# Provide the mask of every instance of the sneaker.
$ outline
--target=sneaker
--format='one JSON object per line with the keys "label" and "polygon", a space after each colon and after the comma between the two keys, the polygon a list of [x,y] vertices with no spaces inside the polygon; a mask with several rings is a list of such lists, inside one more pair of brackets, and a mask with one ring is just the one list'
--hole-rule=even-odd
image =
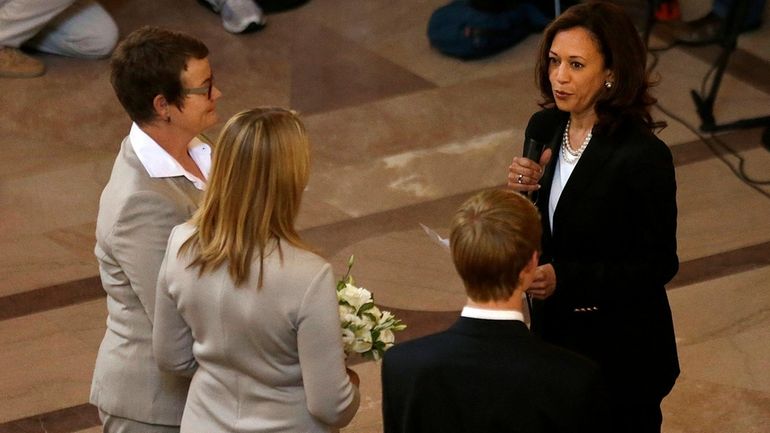
{"label": "sneaker", "polygon": [[266,25],[266,20],[263,12],[254,0],[197,0],[202,4],[214,12],[220,14],[222,18],[223,27],[229,32],[234,33],[244,33],[256,31],[261,29]]}
{"label": "sneaker", "polygon": [[40,76],[45,73],[45,67],[43,63],[21,52],[19,49],[11,47],[0,47],[0,77],[5,78],[30,78]]}
{"label": "sneaker", "polygon": [[226,0],[222,7],[220,14],[222,18],[223,26],[228,32],[235,33],[244,33],[256,31],[261,29],[266,25],[266,20],[263,12],[257,4],[252,0]]}

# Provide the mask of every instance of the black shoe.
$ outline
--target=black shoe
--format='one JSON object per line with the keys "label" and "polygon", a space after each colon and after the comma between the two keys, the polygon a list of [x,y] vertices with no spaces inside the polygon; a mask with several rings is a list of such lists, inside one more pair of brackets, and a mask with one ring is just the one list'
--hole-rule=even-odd
{"label": "black shoe", "polygon": [[310,0],[256,0],[256,2],[266,14],[270,14],[285,11],[299,7],[303,5]]}
{"label": "black shoe", "polygon": [[676,42],[688,45],[697,45],[708,44],[718,42],[723,38],[723,29],[724,23],[721,18],[712,13],[710,13],[705,16],[696,20],[688,22],[671,23],[670,32]]}

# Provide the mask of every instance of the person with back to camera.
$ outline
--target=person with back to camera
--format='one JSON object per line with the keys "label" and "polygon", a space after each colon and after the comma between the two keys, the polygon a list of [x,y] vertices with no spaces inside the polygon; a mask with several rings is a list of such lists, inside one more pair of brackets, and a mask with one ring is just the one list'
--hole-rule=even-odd
{"label": "person with back to camera", "polygon": [[178,432],[190,379],[160,372],[153,356],[151,340],[157,278],[171,229],[189,218],[198,206],[209,168],[211,148],[195,136],[217,123],[216,102],[222,94],[214,85],[207,47],[199,40],[185,34],[144,26],[130,34],[117,48],[112,59],[111,82],[120,102],[134,123],[122,144],[114,164],[110,178],[101,196],[96,226],[96,253],[102,283],[107,295],[107,329],[99,350],[93,377],[90,400],[98,409],[106,432],[166,433]]}
{"label": "person with back to camera", "polygon": [[383,415],[385,433],[441,432],[594,433],[605,432],[608,420],[600,374],[596,365],[583,357],[543,342],[532,336],[523,321],[522,309],[523,295],[535,277],[541,238],[540,220],[536,207],[521,195],[510,191],[497,189],[482,192],[467,200],[454,215],[450,243],[454,264],[463,281],[468,299],[459,319],[446,331],[396,345],[384,354],[382,369]]}
{"label": "person with back to camera", "polygon": [[238,113],[227,122],[218,140],[208,187],[201,207],[192,220],[173,229],[158,282],[153,345],[160,368],[185,376],[194,373],[180,431],[187,433],[247,431],[272,432],[311,432],[332,431],[349,423],[359,407],[358,376],[349,368],[346,373],[334,277],[330,265],[311,251],[296,232],[295,222],[310,170],[309,142],[302,124],[294,112],[278,108],[259,108]]}
{"label": "person with back to camera", "polygon": [[679,373],[679,367],[671,311],[664,287],[679,270],[676,248],[676,182],[671,150],[654,135],[649,109],[655,100],[648,92],[650,82],[645,68],[646,50],[630,19],[618,6],[605,2],[593,2],[570,7],[543,32],[536,72],[545,110],[532,115],[527,130],[544,131],[550,143],[538,162],[519,157],[514,158],[508,172],[508,187],[533,196],[541,213],[543,229],[543,251],[535,280],[528,293],[533,298],[532,327],[544,340],[588,356],[600,365],[608,385],[615,432],[660,432],[662,417],[660,403],[672,388]]}

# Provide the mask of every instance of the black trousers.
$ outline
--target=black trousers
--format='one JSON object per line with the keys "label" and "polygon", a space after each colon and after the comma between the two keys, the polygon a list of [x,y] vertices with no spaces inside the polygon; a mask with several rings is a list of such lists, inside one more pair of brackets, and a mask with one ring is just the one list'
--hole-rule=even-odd
{"label": "black trousers", "polygon": [[638,387],[627,387],[623,389],[610,389],[610,405],[613,433],[661,433],[662,413],[660,407],[663,397],[658,393],[643,390]]}

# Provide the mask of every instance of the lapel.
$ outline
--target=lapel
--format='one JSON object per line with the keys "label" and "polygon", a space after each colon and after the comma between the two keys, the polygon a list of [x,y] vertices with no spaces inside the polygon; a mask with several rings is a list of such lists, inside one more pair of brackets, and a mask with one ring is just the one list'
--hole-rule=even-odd
{"label": "lapel", "polygon": [[[576,165],[565,186],[559,199],[553,218],[553,223],[554,231],[557,231],[561,218],[567,218],[572,214],[571,210],[574,203],[580,201],[583,191],[590,187],[595,178],[594,174],[598,172],[615,150],[607,136],[597,134],[593,136],[591,141]],[[547,209],[547,202],[544,207]],[[553,169],[551,174],[553,177]]]}
{"label": "lapel", "polygon": [[564,115],[560,122],[553,126],[556,132],[549,143],[547,148],[551,149],[552,153],[551,159],[549,163],[545,168],[543,176],[540,181],[541,189],[537,191],[535,202],[540,211],[541,217],[543,221],[543,231],[544,240],[550,240],[552,235],[550,229],[550,218],[548,210],[549,197],[557,160],[560,156],[559,151],[560,151],[561,139],[565,128],[568,117],[567,113],[561,113]]}
{"label": "lapel", "polygon": [[142,174],[141,179],[149,179],[148,186],[154,188],[164,184],[168,189],[172,190],[177,202],[185,207],[191,213],[197,209],[202,196],[202,192],[196,188],[193,183],[183,176],[159,178],[151,178],[147,173],[147,171],[139,159],[134,150],[129,137],[126,137],[122,145],[121,151],[124,155],[127,164],[133,168],[138,173]]}

